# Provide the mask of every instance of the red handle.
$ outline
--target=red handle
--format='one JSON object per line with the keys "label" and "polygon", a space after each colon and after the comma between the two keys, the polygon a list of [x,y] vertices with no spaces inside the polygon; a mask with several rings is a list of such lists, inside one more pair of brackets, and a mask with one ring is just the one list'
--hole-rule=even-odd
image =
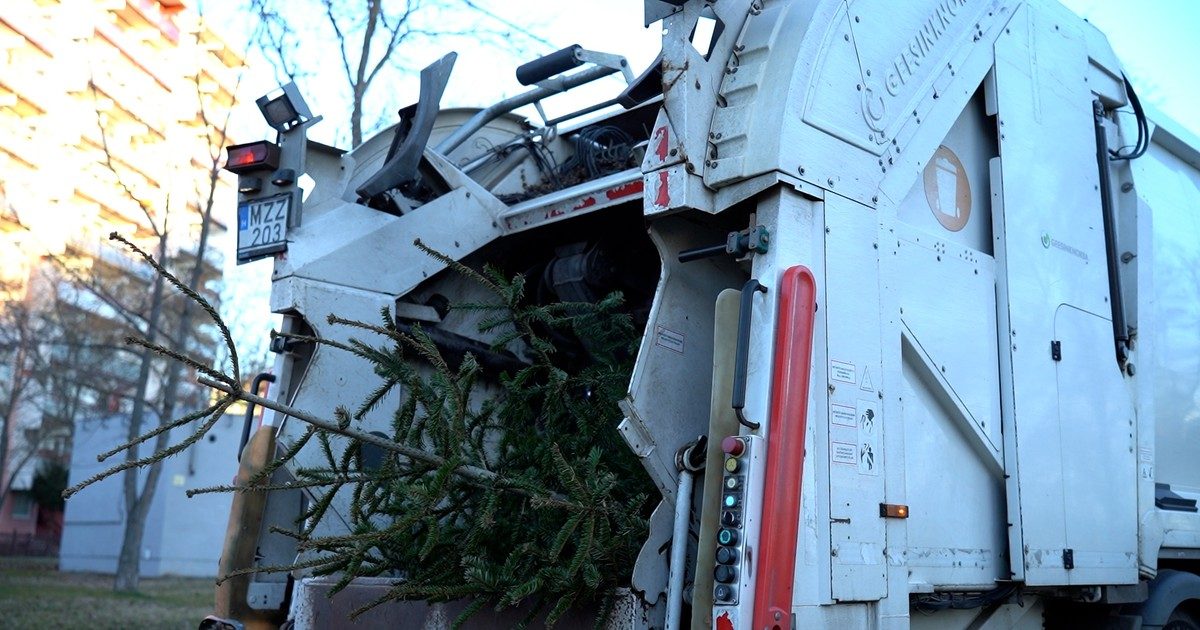
{"label": "red handle", "polygon": [[810,270],[803,266],[794,266],[784,272],[779,292],[779,314],[776,333],[770,422],[767,428],[767,452],[756,590],[754,602],[753,629],[790,630],[792,601],[799,522],[802,473],[816,306],[815,280]]}

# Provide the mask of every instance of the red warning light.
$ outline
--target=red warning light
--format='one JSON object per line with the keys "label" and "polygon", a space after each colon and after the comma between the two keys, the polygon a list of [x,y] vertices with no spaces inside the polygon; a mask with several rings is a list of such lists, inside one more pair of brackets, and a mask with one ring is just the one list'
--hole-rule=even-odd
{"label": "red warning light", "polygon": [[277,169],[279,162],[280,150],[278,146],[268,141],[259,141],[257,142],[231,146],[227,148],[228,159],[225,168],[232,172],[240,174],[255,171]]}

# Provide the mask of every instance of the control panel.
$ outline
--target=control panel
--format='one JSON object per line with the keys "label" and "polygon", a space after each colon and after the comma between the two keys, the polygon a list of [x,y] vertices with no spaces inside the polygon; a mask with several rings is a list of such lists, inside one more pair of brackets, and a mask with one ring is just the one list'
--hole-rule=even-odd
{"label": "control panel", "polygon": [[[761,479],[765,449],[765,442],[757,436],[744,435],[725,437],[721,444],[725,457],[723,462],[720,528],[718,532],[714,571],[714,627],[721,627],[731,622],[737,627],[737,618],[744,616],[748,621],[752,603],[755,542],[759,532],[761,489],[757,487],[757,480]],[[744,608],[744,615],[739,613]]]}

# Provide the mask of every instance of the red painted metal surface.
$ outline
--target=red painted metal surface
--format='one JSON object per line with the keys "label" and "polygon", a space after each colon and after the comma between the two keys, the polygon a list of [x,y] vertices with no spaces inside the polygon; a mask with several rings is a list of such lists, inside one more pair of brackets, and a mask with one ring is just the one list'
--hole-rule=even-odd
{"label": "red painted metal surface", "polygon": [[792,600],[800,509],[801,487],[815,316],[816,287],[812,272],[804,266],[795,266],[785,270],[779,289],[779,313],[776,332],[771,407],[767,438],[767,451],[761,533],[758,548],[759,563],[754,600],[753,629],[790,630]]}

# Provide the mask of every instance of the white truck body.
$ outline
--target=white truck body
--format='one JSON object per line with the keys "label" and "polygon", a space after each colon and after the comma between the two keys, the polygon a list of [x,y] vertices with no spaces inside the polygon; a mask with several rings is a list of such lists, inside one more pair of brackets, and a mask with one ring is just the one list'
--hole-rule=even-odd
{"label": "white truck body", "polygon": [[[599,120],[642,130],[646,154],[640,170],[623,170],[511,204],[500,199],[539,179],[532,162],[463,173],[481,151],[528,131],[516,117],[499,118],[444,157],[434,146],[468,117],[443,111],[423,160],[448,183],[448,192],[400,215],[360,205],[354,191],[384,163],[389,132],[344,155],[309,149],[307,169],[317,184],[288,231],[286,252],[276,255],[271,307],[292,327],[344,342],[357,331],[326,323],[327,314],[373,322],[380,310],[478,339],[477,322],[462,314],[441,315],[427,303],[434,293],[464,298],[467,285],[409,246],[415,239],[459,259],[480,260],[532,245],[546,248],[602,237],[657,250],[653,296],[620,430],[663,495],[634,574],[627,625],[687,624],[669,606],[671,588],[682,588],[694,628],[874,627],[1033,628],[1098,615],[1155,628],[1200,597],[1200,275],[1200,141],[1150,112],[1145,156],[1097,164],[1096,101],[1108,147],[1128,151],[1139,136],[1119,63],[1100,32],[1053,1],[978,0],[647,1],[647,21],[664,17],[663,98]],[[277,358],[275,394],[287,405],[316,412],[359,403],[376,385],[370,366],[347,354],[321,349],[305,357],[287,351]],[[733,580],[713,583],[723,436],[747,438]],[[702,433],[709,435],[708,474],[697,473],[687,516],[686,571],[672,577],[669,560],[680,477],[675,452]],[[781,331],[804,325],[780,306],[789,268],[812,273],[811,345],[781,353]],[[743,426],[729,404],[742,287],[753,278],[767,289],[748,298],[746,389]],[[679,254],[759,225],[770,234],[766,251],[679,263]],[[766,495],[787,496],[768,472],[783,470],[799,482],[790,524],[763,512]],[[687,40],[700,16],[716,17],[721,27],[707,56]],[[251,586],[266,608],[282,601],[284,582],[262,575]],[[768,448],[787,429],[802,431],[796,447],[769,463]],[[284,444],[304,431],[302,422],[267,416]],[[798,406],[778,386],[798,373],[808,393]],[[390,402],[355,426],[387,427]],[[568,130],[543,143],[558,156],[569,155]],[[301,593],[292,598],[310,624],[319,604]],[[1124,316],[1130,343],[1115,342],[1114,317]],[[1101,185],[1109,185],[1111,221],[1106,224]]]}

